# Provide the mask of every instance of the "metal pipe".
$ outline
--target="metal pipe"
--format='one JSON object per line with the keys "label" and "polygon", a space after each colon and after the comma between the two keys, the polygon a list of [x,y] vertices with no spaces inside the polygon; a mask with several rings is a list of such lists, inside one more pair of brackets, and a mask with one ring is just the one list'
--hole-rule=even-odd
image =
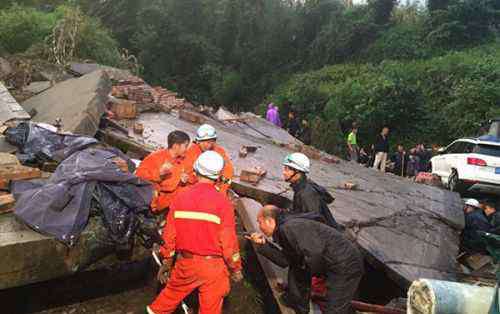
{"label": "metal pipe", "polygon": [[407,310],[407,314],[488,314],[494,296],[495,288],[491,287],[483,287],[460,283],[427,279],[421,279],[413,282],[408,291]]}

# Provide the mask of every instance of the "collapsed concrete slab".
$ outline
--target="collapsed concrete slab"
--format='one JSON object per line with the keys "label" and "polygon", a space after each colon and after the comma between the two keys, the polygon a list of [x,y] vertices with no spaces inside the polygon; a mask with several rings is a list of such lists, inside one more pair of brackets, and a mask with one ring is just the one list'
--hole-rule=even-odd
{"label": "collapsed concrete slab", "polygon": [[25,120],[30,118],[29,114],[22,108],[12,96],[4,85],[0,82],[0,126],[4,124],[5,122],[16,119],[21,120]]}
{"label": "collapsed concrete slab", "polygon": [[[408,287],[411,282],[419,278],[428,278],[458,281],[467,276],[459,268],[455,258],[458,252],[459,232],[463,227],[462,202],[458,194],[434,187],[417,184],[407,179],[369,169],[353,163],[343,161],[334,164],[319,160],[313,160],[310,178],[324,186],[335,196],[336,200],[330,208],[338,221],[350,229],[370,262],[389,274],[402,287]],[[218,141],[228,152],[234,164],[236,176],[233,183],[233,189],[240,195],[255,199],[262,203],[273,203],[284,206],[290,203],[292,193],[287,183],[283,182],[281,162],[286,154],[290,153],[294,145],[282,146],[276,144],[275,138],[267,138],[258,133],[276,134],[283,131],[273,126],[267,126],[260,120],[256,120],[260,125],[253,125],[259,132],[252,133],[251,129],[244,124],[226,123],[208,119],[218,130]],[[144,136],[135,135],[129,136],[110,130],[115,136],[124,138],[128,141],[155,148],[165,146],[168,133],[177,129],[183,130],[193,138],[198,125],[179,119],[177,115],[164,113],[154,114],[144,113],[136,120],[145,126]],[[242,170],[247,170],[258,166],[268,171],[266,176],[256,185],[241,181],[238,177]],[[239,156],[241,146],[257,146],[257,151],[243,158]],[[346,181],[356,185],[356,189],[345,189]],[[265,130],[262,125],[270,129]]]}
{"label": "collapsed concrete slab", "polygon": [[103,71],[99,70],[83,76],[77,79],[71,79],[57,84],[44,92],[25,101],[22,105],[27,112],[36,112],[31,121],[37,122],[52,123],[58,118],[62,118],[63,129],[70,132],[85,135],[94,136],[98,129],[100,119],[105,110],[105,106],[111,89],[111,83],[108,77]]}
{"label": "collapsed concrete slab", "polygon": [[122,263],[127,263],[144,259],[148,253],[142,246],[136,245],[133,256],[122,256],[118,257],[114,253],[90,265],[87,263],[95,258],[100,246],[99,238],[105,231],[101,224],[92,219],[75,247],[69,248],[53,238],[38,233],[30,229],[16,219],[13,214],[0,214],[0,254],[3,258],[0,264],[0,290],[48,280],[67,275],[83,270],[92,270]]}

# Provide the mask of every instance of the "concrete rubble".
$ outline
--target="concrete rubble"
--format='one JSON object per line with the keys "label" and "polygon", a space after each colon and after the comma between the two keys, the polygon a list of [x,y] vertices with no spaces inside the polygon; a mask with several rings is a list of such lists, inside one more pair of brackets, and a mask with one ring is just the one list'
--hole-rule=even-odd
{"label": "concrete rubble", "polygon": [[111,89],[111,83],[104,71],[96,71],[79,78],[70,79],[57,84],[48,90],[25,101],[22,105],[27,112],[33,112],[32,122],[54,123],[57,118],[61,119],[65,131],[85,135],[94,136],[99,127],[99,121],[105,110],[105,106]]}
{"label": "concrete rubble", "polygon": [[[231,187],[238,195],[236,206],[244,227],[249,231],[256,230],[256,214],[262,204],[271,203],[284,207],[290,204],[293,195],[289,186],[281,178],[283,156],[299,150],[312,159],[311,179],[327,188],[336,199],[330,207],[334,216],[347,230],[360,247],[371,265],[387,275],[403,289],[408,288],[411,282],[420,278],[441,280],[462,281],[469,277],[456,261],[460,231],[463,227],[462,202],[458,194],[431,186],[418,184],[404,178],[382,173],[345,161],[304,144],[259,116],[251,113],[234,114],[222,109],[216,112],[199,109],[175,93],[159,87],[152,87],[134,75],[111,80],[105,70],[98,67],[75,65],[71,70],[84,76],[62,82],[23,103],[24,110],[15,114],[27,119],[26,111],[36,111],[32,121],[51,123],[61,116],[64,131],[96,136],[102,141],[119,148],[132,157],[140,159],[158,148],[165,147],[168,133],[175,130],[183,130],[193,139],[198,126],[203,123],[212,124],[218,131],[218,142],[225,148],[233,162],[236,176]],[[76,249],[70,251],[55,240],[36,233],[19,224],[10,214],[0,215],[0,254],[7,254],[7,262],[0,266],[0,289],[53,278],[74,272],[94,232],[91,227]],[[259,256],[259,260],[274,294],[278,295],[276,284],[286,281],[286,270],[280,269]],[[99,123],[102,116],[107,116],[101,129]],[[282,313],[291,313],[281,303]],[[14,261],[25,261],[18,266]]]}

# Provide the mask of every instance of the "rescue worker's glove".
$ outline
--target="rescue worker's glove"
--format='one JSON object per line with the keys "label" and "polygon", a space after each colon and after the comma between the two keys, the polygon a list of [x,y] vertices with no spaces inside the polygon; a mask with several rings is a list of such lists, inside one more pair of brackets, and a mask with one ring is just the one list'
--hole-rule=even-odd
{"label": "rescue worker's glove", "polygon": [[157,276],[158,281],[163,284],[166,284],[169,278],[170,272],[172,266],[173,260],[171,259],[167,259],[165,260],[164,260],[162,265],[159,270]]}
{"label": "rescue worker's glove", "polygon": [[238,283],[242,281],[244,277],[243,276],[242,272],[240,271],[235,271],[237,272],[232,272],[231,274],[231,278],[233,282]]}

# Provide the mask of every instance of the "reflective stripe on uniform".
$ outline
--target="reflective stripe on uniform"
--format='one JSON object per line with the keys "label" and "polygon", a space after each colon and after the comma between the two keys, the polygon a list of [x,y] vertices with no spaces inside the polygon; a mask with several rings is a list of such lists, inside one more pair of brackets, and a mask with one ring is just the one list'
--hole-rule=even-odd
{"label": "reflective stripe on uniform", "polygon": [[236,253],[232,255],[232,261],[235,262],[239,261],[240,257],[240,254],[238,253]]}
{"label": "reflective stripe on uniform", "polygon": [[217,215],[207,213],[191,211],[175,211],[174,214],[174,218],[177,219],[184,219],[199,220],[211,222],[217,224],[221,224],[221,220],[220,217],[216,216]]}

